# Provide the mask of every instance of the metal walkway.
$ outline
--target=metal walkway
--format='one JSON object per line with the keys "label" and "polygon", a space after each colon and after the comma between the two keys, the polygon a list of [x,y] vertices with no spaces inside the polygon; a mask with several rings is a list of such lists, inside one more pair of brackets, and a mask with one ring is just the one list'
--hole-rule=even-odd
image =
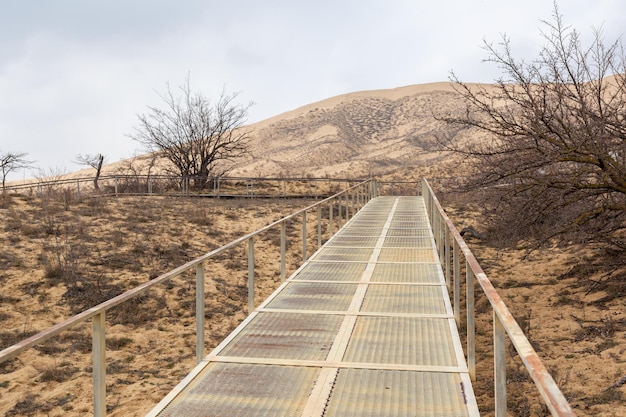
{"label": "metal walkway", "polygon": [[437,254],[422,197],[380,197],[371,201],[296,272],[201,363],[148,415],[153,416],[429,416],[478,416],[478,411],[441,267],[437,260]]}

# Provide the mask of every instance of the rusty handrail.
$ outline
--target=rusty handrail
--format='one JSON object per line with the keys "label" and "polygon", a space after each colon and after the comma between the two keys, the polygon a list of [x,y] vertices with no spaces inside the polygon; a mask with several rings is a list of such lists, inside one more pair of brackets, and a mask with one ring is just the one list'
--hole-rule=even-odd
{"label": "rusty handrail", "polygon": [[[545,367],[529,341],[490,281],[475,257],[458,231],[443,209],[428,182],[424,179],[422,183],[422,192],[442,263],[449,262],[450,245],[448,243],[448,237],[451,233],[453,240],[454,261],[455,317],[458,310],[458,260],[457,247],[465,257],[467,269],[468,345],[468,366],[472,379],[475,379],[474,313],[473,308],[473,277],[477,280],[492,306],[494,322],[494,347],[496,407],[496,417],[506,417],[506,362],[504,344],[504,332],[506,332],[552,415],[562,417],[575,416],[574,412],[554,380]],[[449,264],[446,268],[446,280],[450,285]]]}

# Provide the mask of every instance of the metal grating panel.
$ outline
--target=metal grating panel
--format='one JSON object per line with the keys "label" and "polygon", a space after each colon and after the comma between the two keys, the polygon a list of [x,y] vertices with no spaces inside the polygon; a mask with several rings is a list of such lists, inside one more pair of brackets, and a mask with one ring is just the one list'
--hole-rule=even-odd
{"label": "metal grating panel", "polygon": [[207,366],[185,390],[187,395],[180,395],[163,411],[158,415],[163,417],[232,416],[289,416],[300,417],[319,371],[319,368],[257,365],[212,363]]}
{"label": "metal grating panel", "polygon": [[354,369],[340,369],[330,400],[324,415],[326,417],[443,417],[468,417],[466,402],[465,389],[458,374],[448,373],[443,374],[405,371],[393,371]]}
{"label": "metal grating panel", "polygon": [[432,248],[432,242],[431,238],[423,237],[387,237],[384,242],[383,246],[389,248],[395,247],[400,248],[404,247],[423,248]]}
{"label": "metal grating panel", "polygon": [[349,307],[358,284],[315,283],[305,283],[291,282],[284,288],[278,296],[267,305],[268,308],[283,309],[317,310],[344,311]]}
{"label": "metal grating panel", "polygon": [[395,248],[393,249],[382,249],[378,261],[381,262],[423,262],[432,263],[436,262],[436,258],[433,249],[409,249]]}
{"label": "metal grating panel", "polygon": [[379,237],[357,236],[337,236],[333,240],[328,242],[328,246],[334,246],[357,247],[371,248],[375,247]]}
{"label": "metal grating panel", "polygon": [[389,229],[387,233],[387,237],[427,237],[431,236],[430,229]]}
{"label": "metal grating panel", "polygon": [[446,311],[440,286],[419,286],[397,285],[369,285],[367,293],[361,307],[361,311],[369,312],[388,313],[431,314],[445,314]]}
{"label": "metal grating panel", "polygon": [[368,261],[370,258],[372,253],[372,249],[357,249],[353,248],[331,247],[330,248],[326,247],[326,248],[321,249],[313,259],[315,260],[328,261]]}
{"label": "metal grating panel", "polygon": [[360,212],[357,216],[358,219],[364,221],[384,221],[387,219],[388,215],[388,211],[383,212],[379,213],[381,214],[377,214],[373,212],[372,213]]}
{"label": "metal grating panel", "polygon": [[393,216],[393,221],[406,222],[423,222],[428,221],[427,215],[423,214],[409,214],[409,212],[405,212],[405,214],[397,214]]}
{"label": "metal grating panel", "polygon": [[357,227],[351,226],[342,230],[336,235],[341,236],[380,236],[383,230],[383,227]]}
{"label": "metal grating panel", "polygon": [[278,358],[308,360],[324,360],[330,348],[342,322],[342,316],[336,315],[316,315],[289,313],[260,313],[220,352],[220,356],[230,356],[264,358]]}
{"label": "metal grating panel", "polygon": [[302,280],[338,281],[359,281],[368,263],[343,263],[331,262],[327,263],[321,262],[311,262],[297,274],[292,280]]}
{"label": "metal grating panel", "polygon": [[349,362],[401,364],[406,365],[458,366],[448,319],[436,318],[402,317],[363,317],[358,318],[350,341],[343,360]]}
{"label": "metal grating panel", "polygon": [[383,228],[386,222],[386,219],[380,220],[362,220],[359,218],[355,218],[350,225],[352,227],[359,227],[372,228],[376,227],[377,228]]}
{"label": "metal grating panel", "polygon": [[413,263],[393,264],[379,264],[376,265],[370,281],[377,282],[396,282],[419,283],[429,283],[440,284],[444,282],[444,278],[440,271],[439,267],[435,264],[417,264]]}
{"label": "metal grating panel", "polygon": [[416,229],[429,229],[430,225],[427,220],[421,221],[414,221],[410,222],[404,221],[397,221],[393,220],[390,225],[390,228],[409,229],[413,228]]}

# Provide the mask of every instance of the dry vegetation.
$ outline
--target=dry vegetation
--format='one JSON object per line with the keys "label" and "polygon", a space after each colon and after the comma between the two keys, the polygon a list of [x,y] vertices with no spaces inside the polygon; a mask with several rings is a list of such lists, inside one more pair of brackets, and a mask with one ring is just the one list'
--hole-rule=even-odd
{"label": "dry vegetation", "polygon": [[[456,196],[448,195],[446,207],[458,228],[473,226],[485,237],[481,240],[470,237],[466,239],[483,268],[577,414],[581,416],[626,416],[626,343],[626,304],[624,300],[626,268],[614,268],[610,263],[611,255],[601,248],[580,243],[574,243],[566,247],[553,246],[531,251],[521,243],[515,247],[505,246],[486,230],[478,207],[467,204]],[[481,411],[486,415],[493,415],[493,331],[492,310],[486,297],[478,287],[475,291],[476,299],[477,380],[474,385]],[[513,416],[550,416],[532,381],[508,340],[507,383],[509,409]],[[465,311],[464,298],[461,299],[461,312]],[[463,279],[461,294],[466,290]],[[462,313],[462,324],[467,318]]]}
{"label": "dry vegetation", "polygon": [[[89,198],[78,201],[51,197],[39,198],[23,195],[13,195],[2,200],[0,238],[5,249],[0,255],[0,284],[3,288],[0,298],[0,348],[4,348],[192,259],[307,205],[308,200],[226,200],[153,197]],[[195,364],[195,315],[194,277],[190,274],[172,280],[147,294],[107,312],[107,400],[110,416],[143,415],[167,393]],[[89,323],[68,331],[22,354],[16,359],[0,365],[0,414],[9,416],[24,415],[69,416],[91,413],[91,331]],[[245,247],[235,247],[207,265],[206,312],[206,344],[207,352],[232,331],[247,314],[247,256]],[[280,282],[279,261],[280,227],[256,240],[257,304],[271,293]],[[293,271],[301,260],[300,224],[293,223],[287,228],[291,251],[288,258],[288,269]],[[317,239],[311,236],[312,251]]]}

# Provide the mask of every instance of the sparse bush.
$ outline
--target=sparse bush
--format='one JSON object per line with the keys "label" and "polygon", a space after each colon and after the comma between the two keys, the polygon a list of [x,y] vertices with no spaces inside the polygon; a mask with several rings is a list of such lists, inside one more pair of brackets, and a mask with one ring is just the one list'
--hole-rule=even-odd
{"label": "sparse bush", "polygon": [[7,412],[6,417],[19,416],[32,416],[40,412],[46,412],[51,410],[52,406],[39,401],[39,394],[27,394],[24,398],[20,400]]}
{"label": "sparse bush", "polygon": [[[626,126],[623,115],[626,108],[626,57],[620,40],[605,45],[600,31],[596,31],[590,45],[584,47],[580,33],[565,24],[555,4],[553,21],[545,23],[547,30],[541,33],[545,42],[536,59],[525,61],[514,58],[509,39],[505,35],[498,46],[485,42],[487,60],[499,66],[505,74],[491,86],[479,86],[464,84],[453,75],[457,92],[467,105],[462,111],[441,118],[459,129],[442,141],[444,148],[455,152],[460,158],[460,169],[467,174],[460,178],[460,189],[484,200],[492,223],[501,237],[514,241],[528,239],[540,245],[558,237],[562,243],[596,241],[626,250],[626,185],[624,181],[626,166]],[[472,141],[461,135],[467,129],[472,129]]]}
{"label": "sparse bush", "polygon": [[72,377],[76,373],[80,370],[75,366],[74,366],[69,362],[62,362],[60,365],[47,368],[42,372],[39,378],[39,382],[51,382],[51,381],[60,383],[65,381]]}
{"label": "sparse bush", "polygon": [[133,341],[132,339],[127,337],[112,337],[106,339],[106,348],[109,350],[120,350],[125,347],[134,342]]}

